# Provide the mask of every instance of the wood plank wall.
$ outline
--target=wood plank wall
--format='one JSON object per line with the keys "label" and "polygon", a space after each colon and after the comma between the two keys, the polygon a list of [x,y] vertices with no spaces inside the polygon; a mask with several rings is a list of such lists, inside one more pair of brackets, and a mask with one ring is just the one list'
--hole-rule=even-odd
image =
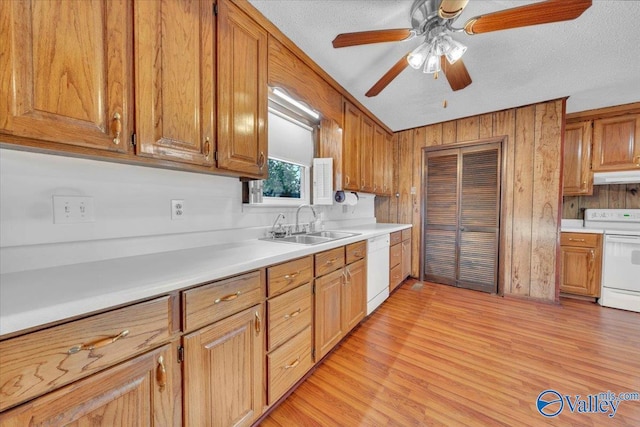
{"label": "wood plank wall", "polygon": [[571,219],[584,219],[584,209],[590,208],[607,209],[640,209],[640,184],[617,184],[615,185],[598,185],[593,187],[593,196],[565,196],[563,199],[563,209],[562,218]]}
{"label": "wood plank wall", "polygon": [[[504,162],[506,187],[503,192],[503,234],[500,238],[504,256],[500,259],[502,290],[506,295],[514,295],[549,301],[558,301],[557,283],[559,274],[557,263],[559,252],[559,225],[561,205],[561,158],[565,100],[561,99],[427,126],[396,133],[398,137],[398,223],[413,223],[412,276],[419,277],[420,261],[422,185],[422,149],[426,147],[453,144],[503,136],[507,139]],[[410,194],[413,186],[416,194]]]}

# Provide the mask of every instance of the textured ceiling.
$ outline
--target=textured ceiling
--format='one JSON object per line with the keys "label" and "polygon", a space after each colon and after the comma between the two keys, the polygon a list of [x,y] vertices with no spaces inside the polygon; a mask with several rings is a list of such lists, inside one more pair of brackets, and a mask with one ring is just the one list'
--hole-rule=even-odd
{"label": "textured ceiling", "polygon": [[[640,101],[640,1],[593,0],[593,5],[576,20],[469,36],[464,33],[453,34],[454,38],[468,45],[463,59],[474,83],[462,90],[453,93],[443,75],[436,81],[431,76],[409,67],[376,97],[368,98],[363,95],[397,60],[421,43],[422,39],[334,49],[330,43],[338,33],[391,28],[410,28],[409,13],[413,0],[248,0],[312,59],[384,123],[396,131],[568,96],[567,113]],[[536,1],[502,1],[472,0],[453,26],[460,26],[470,18],[481,14],[528,4]],[[447,108],[443,108],[443,100],[447,100]]]}

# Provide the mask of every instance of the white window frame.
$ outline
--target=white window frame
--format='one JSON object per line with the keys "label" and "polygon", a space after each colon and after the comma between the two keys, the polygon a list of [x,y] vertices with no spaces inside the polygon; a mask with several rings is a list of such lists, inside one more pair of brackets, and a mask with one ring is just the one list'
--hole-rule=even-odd
{"label": "white window frame", "polygon": [[269,156],[270,159],[297,165],[301,167],[301,198],[271,197],[263,196],[262,203],[254,204],[254,206],[298,206],[304,203],[310,203],[310,167],[299,163],[281,159],[275,157]]}

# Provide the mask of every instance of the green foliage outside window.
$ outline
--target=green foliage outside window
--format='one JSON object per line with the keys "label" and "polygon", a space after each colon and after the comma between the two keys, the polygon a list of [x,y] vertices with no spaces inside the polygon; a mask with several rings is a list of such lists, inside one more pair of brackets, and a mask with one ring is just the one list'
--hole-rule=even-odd
{"label": "green foliage outside window", "polygon": [[268,179],[264,180],[263,191],[263,196],[268,197],[301,198],[301,178],[302,166],[270,158],[268,160],[269,175]]}

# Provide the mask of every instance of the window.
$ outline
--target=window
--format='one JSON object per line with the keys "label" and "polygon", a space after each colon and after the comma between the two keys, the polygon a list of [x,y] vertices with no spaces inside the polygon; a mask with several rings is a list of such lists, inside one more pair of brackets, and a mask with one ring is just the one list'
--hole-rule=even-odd
{"label": "window", "polygon": [[290,105],[270,98],[268,114],[268,135],[269,147],[268,160],[269,178],[261,181],[252,181],[248,183],[248,196],[244,201],[254,205],[290,205],[295,206],[305,203],[310,203],[310,175],[314,154],[316,133],[315,128],[317,121],[312,120]]}

